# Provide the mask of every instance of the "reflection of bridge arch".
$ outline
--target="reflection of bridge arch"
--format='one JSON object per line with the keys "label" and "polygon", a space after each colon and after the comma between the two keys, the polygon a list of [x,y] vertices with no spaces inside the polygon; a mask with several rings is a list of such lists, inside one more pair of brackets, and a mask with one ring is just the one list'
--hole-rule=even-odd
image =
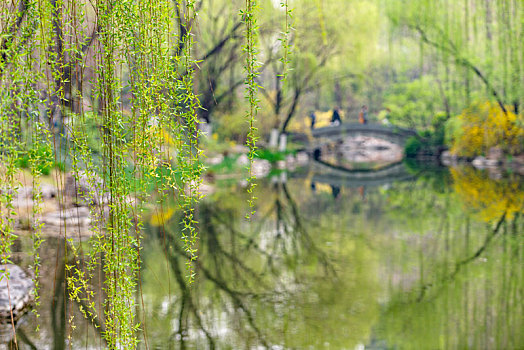
{"label": "reflection of bridge arch", "polygon": [[352,170],[331,165],[321,161],[314,161],[313,166],[314,174],[312,178],[312,182],[325,183],[336,186],[347,187],[358,187],[362,186],[369,187],[379,186],[398,181],[412,180],[414,176],[409,174],[405,166],[402,162],[392,164],[376,170],[370,169],[366,169]]}
{"label": "reflection of bridge arch", "polygon": [[409,137],[417,135],[416,131],[409,129],[392,126],[387,126],[376,124],[364,124],[353,123],[349,124],[343,124],[336,126],[330,126],[321,128],[313,129],[309,135],[294,134],[294,139],[299,142],[304,142],[308,143],[308,149],[312,150],[320,148],[324,145],[341,141],[348,137],[356,137],[360,136],[371,137],[386,140],[404,147],[406,141]]}

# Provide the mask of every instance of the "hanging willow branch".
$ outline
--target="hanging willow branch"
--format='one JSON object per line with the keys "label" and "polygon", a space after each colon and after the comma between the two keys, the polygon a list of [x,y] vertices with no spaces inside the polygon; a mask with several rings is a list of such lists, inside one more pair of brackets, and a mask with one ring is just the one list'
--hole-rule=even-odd
{"label": "hanging willow branch", "polygon": [[259,107],[258,93],[258,86],[256,79],[259,73],[258,71],[257,52],[258,54],[257,43],[258,28],[256,14],[258,7],[256,0],[245,0],[245,10],[241,11],[246,28],[246,43],[244,47],[244,51],[246,55],[245,64],[246,78],[245,82],[246,88],[246,99],[249,104],[249,108],[246,114],[246,119],[248,123],[249,127],[247,138],[247,144],[249,148],[248,156],[249,160],[248,192],[250,196],[248,203],[252,213],[247,214],[246,218],[254,214],[254,203],[256,199],[254,192],[256,185],[256,176],[253,172],[253,162],[257,149],[256,142],[258,138],[257,133],[257,129],[255,125],[256,118]]}
{"label": "hanging willow branch", "polygon": [[[199,190],[203,166],[200,162],[200,156],[202,152],[199,148],[198,141],[200,133],[197,110],[200,106],[199,100],[193,91],[193,76],[196,63],[192,56],[193,40],[192,25],[197,14],[194,1],[187,1],[184,19],[185,25],[179,27],[184,29],[179,33],[181,42],[180,61],[181,68],[185,73],[181,75],[177,83],[180,90],[177,103],[180,109],[181,122],[184,123],[184,134],[179,134],[179,145],[180,151],[177,158],[181,173],[181,182],[179,194],[181,198],[180,207],[183,213],[182,234],[185,250],[189,258],[186,263],[189,273],[188,277],[189,283],[193,282],[195,277],[194,264],[197,258],[197,222],[195,216],[195,206],[200,197]],[[181,9],[179,7],[176,13],[180,13]]]}
{"label": "hanging willow branch", "polygon": [[283,52],[283,56],[280,60],[283,66],[282,71],[282,81],[285,83],[287,80],[289,62],[290,62],[291,49],[289,41],[290,34],[291,28],[292,9],[289,8],[288,0],[285,0],[281,2],[280,6],[284,9],[285,13],[284,29],[283,30],[282,35],[279,39],[282,45]]}
{"label": "hanging willow branch", "polygon": [[[38,302],[42,203],[41,168],[51,166],[52,160],[66,163],[74,183],[75,198],[59,198],[60,209],[79,204],[77,187],[83,187],[82,200],[90,206],[89,247],[71,236],[70,228],[62,224],[59,229],[65,237],[68,260],[65,275],[70,302],[76,303],[85,317],[103,327],[102,335],[108,348],[137,348],[139,323],[136,318],[136,293],[139,277],[144,205],[146,201],[155,200],[162,204],[171,192],[182,214],[180,234],[188,261],[188,283],[194,282],[198,242],[196,212],[203,167],[200,161],[198,111],[200,104],[194,85],[194,72],[199,69],[195,57],[193,28],[201,1],[187,0],[101,0],[94,2],[79,0],[21,0],[2,9],[3,32],[0,41],[0,195],[0,256],[2,263],[10,263],[16,215],[14,202],[19,188],[17,163],[21,156],[28,156],[33,188],[32,228],[36,297]],[[256,151],[257,132],[256,119],[258,109],[257,0],[246,0],[241,19],[217,45],[202,56],[204,60],[218,54],[244,23],[246,30],[245,59],[248,136],[250,209],[254,207],[255,178],[252,167]],[[286,22],[282,38],[284,79],[288,72],[290,19],[292,13],[285,0]],[[74,315],[68,314],[69,328],[67,336],[73,348]],[[60,190],[64,196],[64,174],[57,174]]]}
{"label": "hanging willow branch", "polygon": [[14,22],[3,36],[3,40],[0,42],[0,77],[2,76],[5,69],[10,62],[9,60],[13,44],[16,39],[16,36],[19,31],[22,24],[23,20],[27,13],[29,9],[29,0],[21,0],[18,6],[15,16],[16,17]]}

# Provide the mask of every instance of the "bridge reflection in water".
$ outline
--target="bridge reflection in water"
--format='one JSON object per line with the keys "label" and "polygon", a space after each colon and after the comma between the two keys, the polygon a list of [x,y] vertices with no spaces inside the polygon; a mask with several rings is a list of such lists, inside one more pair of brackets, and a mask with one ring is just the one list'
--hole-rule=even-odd
{"label": "bridge reflection in water", "polygon": [[383,186],[398,182],[415,180],[416,176],[409,172],[405,164],[402,162],[391,164],[378,169],[355,169],[353,170],[335,166],[321,161],[311,161],[309,167],[304,171],[292,173],[290,176],[293,178],[302,178],[309,179],[312,185],[319,184],[325,184],[333,187],[358,188],[367,188]]}
{"label": "bridge reflection in water", "polygon": [[312,165],[313,174],[311,181],[318,183],[326,183],[331,185],[347,187],[374,187],[388,184],[399,181],[406,181],[414,179],[414,176],[408,172],[403,162],[394,163],[378,169],[366,169],[350,170],[325,163],[321,161],[315,161]]}

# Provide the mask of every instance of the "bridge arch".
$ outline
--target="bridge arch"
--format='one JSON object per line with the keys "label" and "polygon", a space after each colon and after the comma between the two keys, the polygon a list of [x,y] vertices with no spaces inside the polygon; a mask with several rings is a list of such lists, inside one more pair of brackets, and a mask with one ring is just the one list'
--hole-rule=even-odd
{"label": "bridge arch", "polygon": [[411,129],[402,128],[394,126],[388,126],[376,124],[365,124],[352,123],[348,124],[343,124],[336,126],[330,126],[311,130],[311,134],[308,138],[308,149],[313,150],[321,147],[327,143],[335,143],[343,140],[348,137],[357,137],[359,136],[372,137],[389,141],[398,145],[404,147],[406,142],[409,137],[417,135],[416,131]]}

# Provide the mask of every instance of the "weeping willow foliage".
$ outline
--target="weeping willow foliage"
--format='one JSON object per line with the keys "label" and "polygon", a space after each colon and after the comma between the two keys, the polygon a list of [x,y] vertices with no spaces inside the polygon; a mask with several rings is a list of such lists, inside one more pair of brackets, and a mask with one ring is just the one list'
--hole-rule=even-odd
{"label": "weeping willow foliage", "polygon": [[259,106],[259,101],[257,96],[258,88],[258,84],[256,80],[258,76],[257,47],[257,37],[258,27],[256,17],[256,12],[258,8],[257,0],[245,0],[245,9],[240,13],[243,17],[246,29],[245,31],[246,41],[245,45],[243,49],[246,55],[244,68],[246,73],[246,78],[245,82],[246,88],[246,99],[249,103],[249,109],[246,114],[246,119],[249,125],[249,131],[247,137],[247,144],[249,148],[248,156],[249,160],[248,192],[251,196],[248,200],[249,207],[251,208],[251,213],[246,215],[247,218],[254,214],[254,203],[256,199],[254,193],[256,176],[253,173],[253,160],[256,154],[257,129],[255,126],[256,117]]}
{"label": "weeping willow foliage", "polygon": [[290,39],[290,33],[292,29],[292,25],[291,24],[293,9],[289,7],[289,3],[288,0],[283,0],[285,1],[281,1],[280,5],[284,10],[284,18],[285,16],[283,31],[280,39],[282,46],[283,54],[280,60],[283,66],[282,71],[282,79],[284,84],[286,83],[288,75],[290,59],[291,52]]}
{"label": "weeping willow foliage", "polygon": [[[198,190],[203,168],[198,140],[200,135],[197,114],[200,104],[193,85],[194,73],[198,63],[194,58],[194,28],[197,24],[197,8],[195,0],[100,0],[93,2],[82,0],[20,0],[11,2],[3,1],[0,6],[0,211],[0,254],[2,264],[11,262],[11,246],[15,238],[15,200],[19,188],[17,159],[28,155],[33,184],[32,228],[36,290],[38,294],[39,248],[41,243],[42,215],[41,170],[53,152],[55,159],[68,165],[77,187],[89,188],[82,195],[90,205],[91,233],[88,250],[63,224],[59,229],[67,241],[68,256],[72,257],[66,269],[69,298],[78,302],[85,317],[104,320],[103,338],[109,348],[131,349],[137,347],[139,326],[135,313],[144,204],[153,200],[161,203],[172,196],[183,214],[181,235],[187,256],[188,278],[191,283],[195,277],[194,263],[197,258],[198,244],[195,205],[201,197]],[[242,15],[246,26],[245,45],[246,96],[250,107],[247,113],[249,157],[252,162],[256,152],[257,74],[257,4],[255,0],[247,0]],[[96,290],[94,280],[99,275],[104,275],[102,290]],[[57,172],[56,180],[64,189],[65,175]],[[76,325],[72,317],[69,321],[69,338]],[[67,206],[65,194],[59,193],[61,207]],[[250,193],[254,188],[254,177],[250,171]],[[254,195],[249,203],[253,208]]]}
{"label": "weeping willow foliage", "polygon": [[421,42],[421,66],[430,63],[438,69],[438,74],[443,80],[443,88],[449,108],[456,106],[457,112],[474,101],[489,99],[495,101],[504,113],[508,112],[507,105],[514,113],[521,114],[524,103],[524,62],[522,58],[524,38],[524,2],[516,0],[463,0],[459,1],[443,0],[421,0],[419,1],[387,1],[386,6],[388,14],[397,28],[408,27]]}
{"label": "weeping willow foliage", "polygon": [[318,20],[321,28],[323,43],[326,44],[327,42],[327,32],[325,22],[324,15],[322,7],[323,3],[321,0],[316,0],[316,3],[318,15]]}

